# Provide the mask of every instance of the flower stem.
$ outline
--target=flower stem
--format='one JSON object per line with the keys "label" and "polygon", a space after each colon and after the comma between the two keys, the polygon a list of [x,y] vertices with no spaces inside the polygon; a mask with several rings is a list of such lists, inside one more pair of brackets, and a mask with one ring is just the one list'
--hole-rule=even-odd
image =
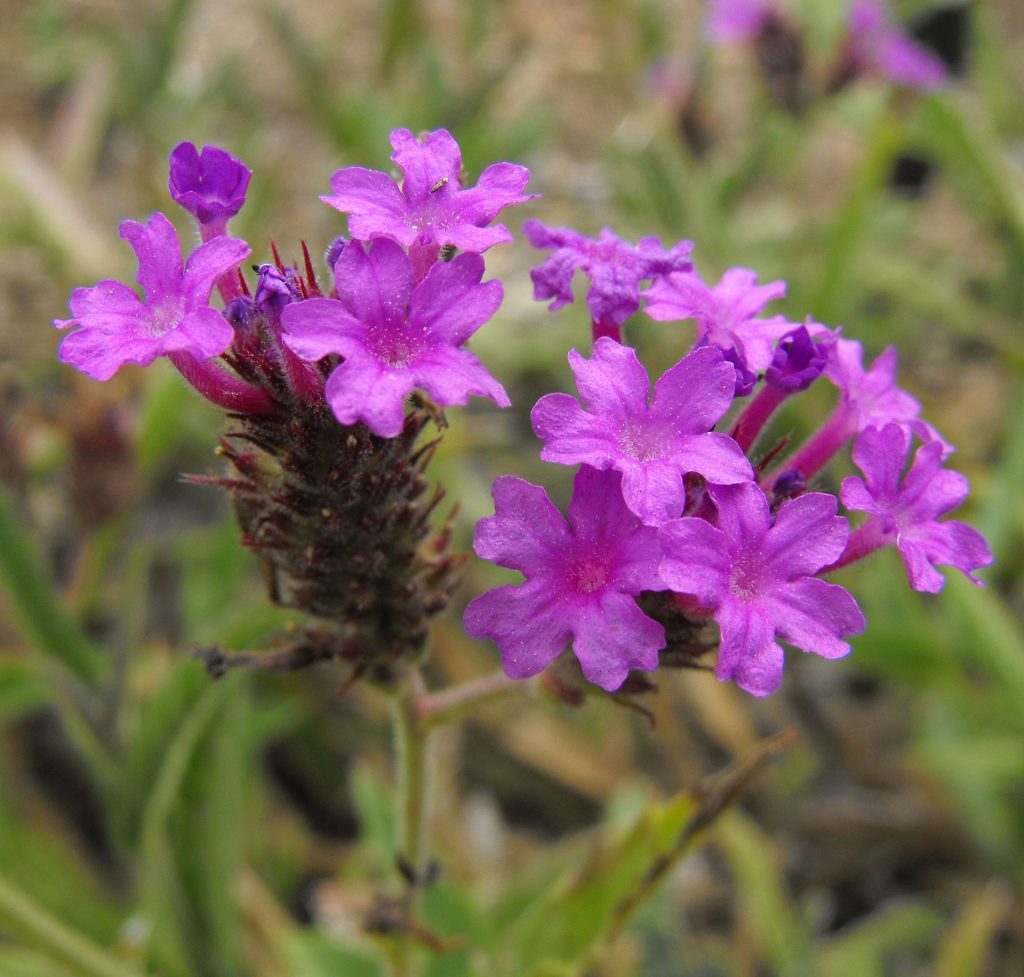
{"label": "flower stem", "polygon": [[493,701],[530,690],[530,683],[509,678],[502,670],[432,693],[425,693],[418,699],[417,708],[420,719],[430,728],[462,721],[479,707]]}
{"label": "flower stem", "polygon": [[112,955],[66,925],[4,879],[0,878],[0,922],[4,931],[23,940],[27,945],[39,948],[54,962],[65,965],[83,977],[143,977],[142,972]]}

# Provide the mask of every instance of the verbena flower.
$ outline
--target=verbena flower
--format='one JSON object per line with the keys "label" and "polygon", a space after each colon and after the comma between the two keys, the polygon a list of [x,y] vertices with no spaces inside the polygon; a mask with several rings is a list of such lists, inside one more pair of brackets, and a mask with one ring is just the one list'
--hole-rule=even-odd
{"label": "verbena flower", "polygon": [[434,264],[421,282],[417,282],[409,255],[393,241],[381,239],[366,247],[355,241],[344,249],[335,268],[337,299],[316,298],[288,305],[282,312],[283,341],[297,356],[314,361],[335,353],[345,358],[327,378],[324,394],[340,424],[363,422],[380,437],[394,437],[402,430],[405,398],[415,388],[426,390],[437,403],[446,406],[466,403],[470,395],[488,396],[502,407],[510,404],[504,389],[463,345],[497,311],[504,293],[500,281],[481,282],[485,264],[477,254],[462,254],[449,263]]}
{"label": "verbena flower", "polygon": [[183,264],[177,232],[164,214],[154,213],[145,224],[125,220],[120,227],[121,237],[128,241],[138,257],[137,280],[145,295],[142,301],[131,287],[115,280],[105,280],[92,287],[74,289],[70,301],[71,318],[54,322],[58,328],[75,328],[60,344],[59,358],[97,380],[107,380],[125,363],[147,365],[160,355],[184,354],[199,361],[222,354],[232,342],[233,330],[220,312],[208,305],[215,280],[238,266],[251,251],[245,241],[219,236],[199,246]]}
{"label": "verbena flower", "polygon": [[946,70],[941,60],[889,23],[887,7],[876,0],[856,0],[850,6],[847,17],[847,34],[844,55],[848,65],[847,71],[854,73],[877,73],[899,84],[923,90],[931,90],[941,87],[946,79]]}
{"label": "verbena flower", "polygon": [[586,302],[593,318],[595,340],[604,334],[618,340],[620,327],[640,306],[639,282],[678,271],[688,271],[693,268],[688,256],[692,249],[692,242],[682,241],[669,250],[664,249],[657,237],[642,238],[635,246],[619,238],[608,227],[602,230],[597,240],[587,238],[570,228],[547,226],[535,219],[523,223],[523,230],[533,247],[555,250],[544,263],[531,271],[535,299],[539,301],[551,300],[550,309],[554,311],[573,301],[572,278],[575,270],[582,270],[591,281]]}
{"label": "verbena flower", "polygon": [[915,453],[913,462],[902,478],[912,441],[910,434],[898,424],[888,424],[881,428],[869,427],[861,433],[853,448],[853,459],[865,478],[849,477],[843,480],[840,499],[848,509],[866,512],[869,518],[852,536],[843,563],[863,556],[881,546],[894,543],[902,558],[912,587],[917,591],[938,592],[945,584],[935,565],[950,565],[962,571],[974,584],[983,585],[971,572],[992,562],[993,557],[983,536],[967,524],[953,520],[938,522],[939,518],[960,505],[968,495],[968,480],[960,473],[942,468],[944,445],[935,441],[924,441]]}
{"label": "verbena flower", "polygon": [[502,225],[488,227],[502,208],[533,199],[535,195],[522,193],[531,177],[527,168],[504,161],[485,168],[475,187],[463,189],[460,180],[462,164],[460,148],[446,129],[435,130],[418,139],[407,128],[391,132],[392,160],[404,174],[400,188],[387,173],[356,166],[339,169],[331,177],[332,194],[320,199],[348,215],[349,235],[363,241],[383,236],[412,249],[417,271],[423,271],[435,260],[439,246],[450,245],[467,252],[482,253],[494,245],[511,241],[510,232]]}
{"label": "verbena flower", "polygon": [[238,213],[244,203],[251,173],[248,167],[225,151],[214,146],[204,146],[200,153],[192,142],[182,142],[170,153],[169,188],[172,198],[194,217],[200,228],[204,240],[224,234],[229,220]]}
{"label": "verbena flower", "polygon": [[851,595],[841,587],[820,580],[814,575],[834,562],[843,550],[849,533],[846,520],[836,515],[836,498],[825,493],[811,493],[784,504],[773,521],[766,497],[755,483],[732,486],[712,486],[708,489],[717,509],[717,527],[702,519],[687,517],[665,523],[659,531],[665,555],[659,571],[666,585],[678,593],[693,595],[699,610],[712,614],[722,632],[716,674],[720,680],[734,680],[740,687],[759,697],[773,692],[782,680],[783,654],[777,636],[800,648],[830,659],[847,655],[850,646],[842,638],[863,631],[865,620]]}
{"label": "verbena flower", "polygon": [[756,37],[770,20],[778,14],[778,4],[773,0],[709,0],[705,31],[711,41],[717,43],[726,43]]}
{"label": "verbena flower", "polygon": [[646,314],[657,321],[695,320],[697,327],[696,345],[715,345],[725,352],[739,372],[737,394],[749,393],[756,379],[755,375],[769,366],[772,360],[775,342],[797,326],[781,316],[762,318],[758,315],[768,303],[785,295],[787,285],[781,280],[758,286],[756,273],[745,268],[733,268],[726,271],[717,285],[709,287],[696,272],[672,274],[659,279],[644,293]]}
{"label": "verbena flower", "polygon": [[655,524],[682,514],[685,495],[683,476],[692,471],[713,482],[734,483],[752,479],[751,465],[735,442],[725,434],[708,433],[732,403],[736,372],[717,349],[705,346],[694,350],[657,380],[650,403],[650,381],[634,350],[606,337],[597,340],[591,361],[572,350],[568,356],[584,406],[568,394],[554,393],[540,398],[531,415],[534,430],[545,444],[540,456],[545,460],[565,464],[583,463],[598,469],[614,469],[622,473],[622,491],[627,507],[646,523]]}
{"label": "verbena flower", "polygon": [[556,659],[570,641],[587,679],[610,692],[620,687],[631,669],[654,669],[665,640],[664,628],[641,612],[635,599],[642,591],[663,589],[657,575],[660,554],[657,531],[644,525],[624,506],[617,473],[584,467],[577,473],[567,523],[542,488],[510,475],[497,479],[493,489],[495,515],[479,521],[473,545],[479,557],[522,572],[525,583],[501,587],[474,599],[466,608],[464,623],[470,636],[492,639],[499,646],[505,671],[515,679],[535,675]]}

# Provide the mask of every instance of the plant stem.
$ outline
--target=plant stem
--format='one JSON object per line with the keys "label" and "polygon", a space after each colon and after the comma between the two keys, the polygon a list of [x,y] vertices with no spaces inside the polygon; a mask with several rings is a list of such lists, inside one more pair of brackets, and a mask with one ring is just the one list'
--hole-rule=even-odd
{"label": "plant stem", "polygon": [[419,697],[416,707],[420,720],[430,727],[434,727],[459,722],[481,706],[504,697],[529,691],[530,683],[509,678],[502,670],[432,693],[425,693]]}
{"label": "plant stem", "polygon": [[0,921],[4,930],[23,939],[27,945],[35,946],[45,952],[49,957],[84,977],[143,977],[143,973],[132,966],[112,956],[53,916],[4,879],[0,878]]}

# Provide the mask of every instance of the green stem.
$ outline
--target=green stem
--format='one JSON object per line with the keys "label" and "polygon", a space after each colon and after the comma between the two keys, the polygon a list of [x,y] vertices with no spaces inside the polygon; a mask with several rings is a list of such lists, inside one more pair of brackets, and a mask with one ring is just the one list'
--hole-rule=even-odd
{"label": "green stem", "polygon": [[83,977],[145,977],[141,971],[111,956],[92,942],[57,919],[4,879],[0,878],[0,926],[8,933],[20,937],[27,944],[40,949],[55,961],[64,965]]}
{"label": "green stem", "polygon": [[521,694],[530,690],[530,683],[509,678],[502,670],[432,693],[426,693],[419,697],[416,706],[420,720],[431,728],[462,721],[479,707],[511,695]]}

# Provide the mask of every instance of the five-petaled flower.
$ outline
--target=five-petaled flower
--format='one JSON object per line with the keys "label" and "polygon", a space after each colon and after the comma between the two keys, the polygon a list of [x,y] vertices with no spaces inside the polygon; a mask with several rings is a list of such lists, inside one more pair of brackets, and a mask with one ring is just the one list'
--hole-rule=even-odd
{"label": "five-petaled flower", "polygon": [[54,321],[58,328],[77,327],[61,342],[59,357],[95,379],[108,380],[124,363],[147,365],[160,355],[186,355],[200,361],[222,354],[232,342],[233,330],[221,313],[208,305],[213,285],[220,276],[237,267],[251,251],[245,241],[218,236],[196,248],[183,265],[178,237],[172,224],[162,213],[154,213],[145,224],[125,220],[120,227],[120,236],[128,241],[138,257],[137,281],[146,295],[142,301],[131,287],[114,280],[102,280],[96,286],[74,289],[70,301],[71,319]]}
{"label": "five-petaled flower", "polygon": [[387,173],[355,166],[338,169],[331,177],[332,194],[320,198],[338,210],[349,214],[348,226],[351,237],[366,241],[383,236],[409,248],[419,278],[434,261],[441,246],[450,245],[467,252],[480,254],[495,245],[513,240],[504,225],[488,226],[502,208],[534,199],[534,195],[523,193],[530,177],[528,168],[507,162],[494,163],[482,172],[475,187],[463,189],[461,183],[462,158],[458,144],[446,129],[435,130],[418,139],[406,128],[391,132],[392,160],[404,175],[400,188]]}
{"label": "five-petaled flower", "polygon": [[634,350],[605,337],[598,340],[591,361],[572,350],[569,357],[584,406],[567,394],[553,393],[540,398],[531,415],[534,430],[545,443],[541,456],[543,460],[566,464],[584,463],[598,469],[614,469],[622,473],[622,491],[627,506],[646,523],[654,525],[682,514],[685,497],[683,475],[693,471],[712,482],[731,484],[752,479],[751,465],[735,442],[725,434],[708,433],[732,403],[736,371],[714,347],[700,347],[685,357],[656,381],[650,404],[650,381]]}
{"label": "five-petaled flower", "polygon": [[463,345],[495,313],[503,298],[503,287],[498,280],[481,283],[485,265],[478,254],[461,254],[449,263],[435,263],[418,283],[408,254],[393,241],[381,238],[368,247],[355,241],[344,249],[335,268],[337,299],[317,298],[290,304],[282,311],[283,342],[300,357],[313,361],[335,353],[345,357],[327,379],[324,394],[340,424],[362,422],[380,437],[396,437],[403,429],[405,397],[415,388],[424,389],[442,406],[465,404],[470,395],[487,396],[503,407],[510,403],[502,386]]}
{"label": "five-petaled flower", "polygon": [[847,477],[841,487],[840,499],[848,509],[867,512],[868,520],[853,533],[843,562],[860,557],[883,545],[894,543],[903,561],[912,587],[917,591],[939,592],[945,581],[934,565],[950,565],[962,571],[974,584],[983,585],[971,572],[988,565],[994,560],[983,535],[965,523],[954,520],[939,522],[939,517],[959,506],[967,496],[968,482],[960,473],[942,468],[944,445],[936,441],[924,441],[915,453],[913,462],[901,479],[912,441],[910,434],[898,424],[888,424],[882,428],[870,427],[862,432],[853,447],[853,459],[865,478]]}
{"label": "five-petaled flower", "polygon": [[645,526],[624,506],[617,473],[582,467],[576,476],[567,523],[542,488],[510,475],[498,479],[493,488],[495,515],[478,522],[473,548],[480,557],[524,573],[525,583],[497,588],[473,600],[466,608],[464,623],[470,636],[491,638],[500,648],[505,671],[513,678],[525,678],[538,673],[558,657],[570,640],[586,679],[611,692],[619,688],[631,669],[655,669],[665,640],[664,628],[641,612],[634,598],[643,591],[664,589],[657,576],[660,553],[656,529]]}
{"label": "five-petaled flower", "polygon": [[784,654],[775,637],[780,637],[799,648],[830,659],[848,654],[849,646],[842,638],[862,631],[866,623],[855,601],[845,589],[818,579],[814,574],[833,563],[843,551],[849,531],[845,519],[836,515],[836,498],[825,493],[810,493],[783,504],[773,522],[767,499],[755,483],[733,486],[713,486],[708,489],[717,509],[717,527],[702,519],[688,517],[668,522],[659,530],[665,555],[659,571],[666,585],[678,593],[692,595],[701,611],[712,614],[722,632],[715,675],[721,680],[734,680],[740,687],[757,696],[769,695],[781,684]]}
{"label": "five-petaled flower", "polygon": [[554,311],[573,301],[572,278],[575,269],[583,271],[591,281],[586,300],[593,320],[595,341],[603,334],[619,340],[619,328],[640,306],[639,282],[679,271],[688,271],[693,268],[689,259],[692,243],[684,240],[666,251],[657,237],[644,237],[634,246],[616,236],[609,228],[603,228],[597,240],[587,238],[570,228],[547,226],[535,219],[523,223],[523,230],[533,247],[554,250],[547,260],[531,271],[535,299],[539,301],[551,300],[550,310]]}

